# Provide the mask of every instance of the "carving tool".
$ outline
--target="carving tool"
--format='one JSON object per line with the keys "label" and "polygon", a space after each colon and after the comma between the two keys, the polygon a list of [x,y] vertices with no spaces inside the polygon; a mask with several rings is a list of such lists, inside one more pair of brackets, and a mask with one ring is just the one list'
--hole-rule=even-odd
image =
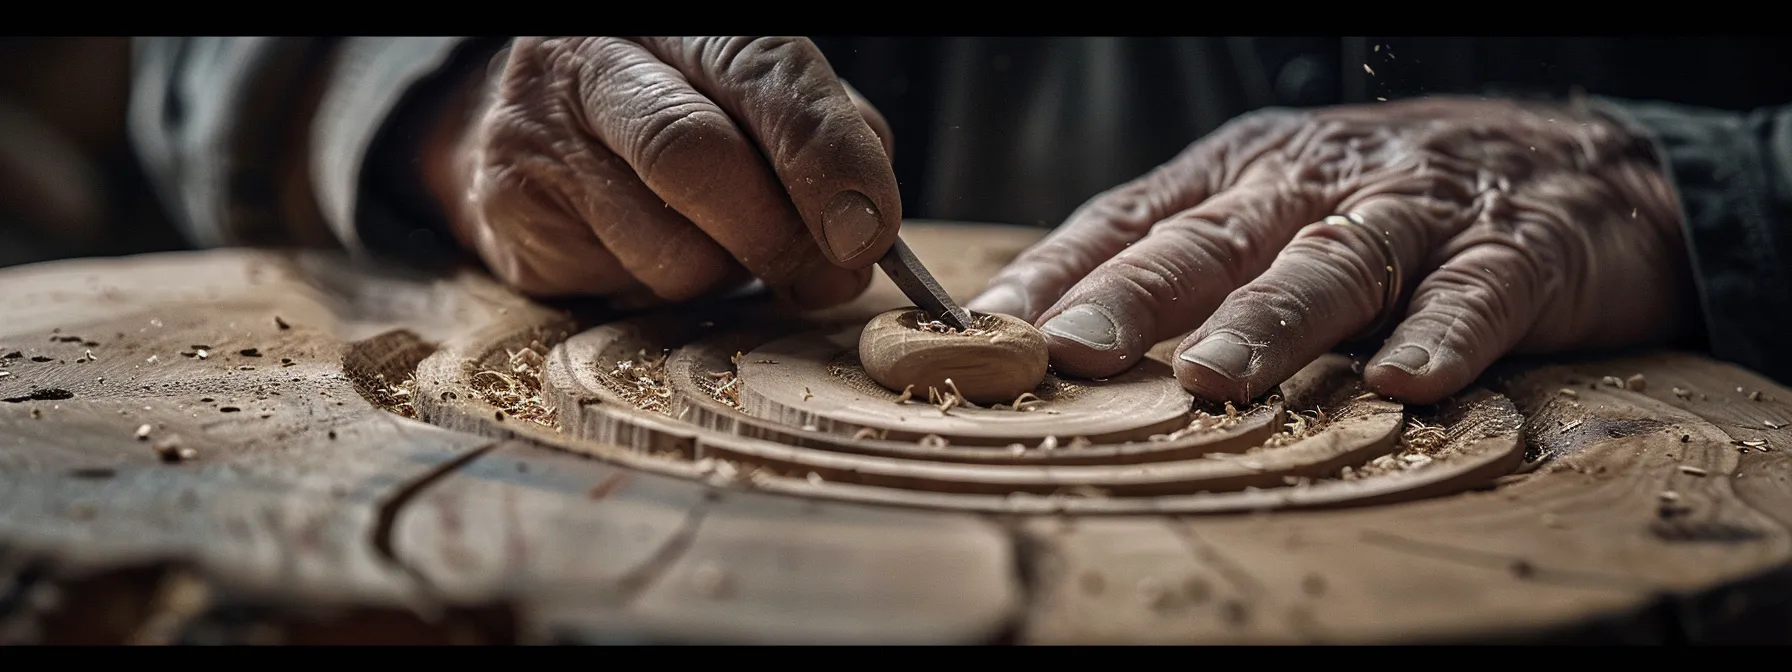
{"label": "carving tool", "polygon": [[967,330],[972,322],[969,312],[957,305],[927,270],[904,241],[898,238],[878,264],[907,297],[931,317],[955,329]]}

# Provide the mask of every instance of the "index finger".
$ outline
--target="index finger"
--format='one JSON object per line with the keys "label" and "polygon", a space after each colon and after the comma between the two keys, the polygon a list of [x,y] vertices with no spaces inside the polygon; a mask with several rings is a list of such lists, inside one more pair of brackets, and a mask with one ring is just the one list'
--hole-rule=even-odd
{"label": "index finger", "polygon": [[636,38],[641,45],[685,76],[690,85],[725,110],[755,140],[811,233],[832,262],[853,269],[870,266],[887,251],[896,238],[902,216],[897,180],[884,146],[818,48],[805,38],[769,37],[665,38]]}

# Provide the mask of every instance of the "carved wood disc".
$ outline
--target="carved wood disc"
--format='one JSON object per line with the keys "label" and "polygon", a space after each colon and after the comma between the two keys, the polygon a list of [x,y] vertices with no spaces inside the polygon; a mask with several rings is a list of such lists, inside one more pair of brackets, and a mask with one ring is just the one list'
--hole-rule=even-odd
{"label": "carved wood disc", "polygon": [[925,391],[905,403],[897,403],[899,396],[870,379],[860,366],[856,352],[860,328],[849,327],[828,334],[808,333],[771,341],[744,355],[738,366],[742,383],[741,404],[749,414],[793,427],[851,436],[867,427],[885,438],[914,440],[933,435],[958,443],[984,445],[1037,444],[1051,436],[1067,443],[1078,436],[1090,442],[1115,443],[1167,433],[1186,425],[1193,400],[1163,364],[1149,361],[1123,374],[1104,381],[1075,381],[1049,376],[1033,393],[1041,402],[1024,411],[956,406],[943,411],[929,404]]}

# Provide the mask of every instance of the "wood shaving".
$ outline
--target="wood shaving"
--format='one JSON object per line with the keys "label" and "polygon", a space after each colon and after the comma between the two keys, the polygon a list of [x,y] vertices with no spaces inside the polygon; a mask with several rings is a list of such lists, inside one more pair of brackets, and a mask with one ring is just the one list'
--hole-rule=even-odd
{"label": "wood shaving", "polygon": [[[1329,420],[1322,409],[1314,409],[1310,411],[1293,411],[1288,414],[1288,422],[1284,423],[1282,431],[1272,435],[1264,443],[1248,452],[1252,452],[1282,447],[1298,442],[1315,434]],[[1231,416],[1232,424],[1237,424],[1236,416]]]}
{"label": "wood shaving", "polygon": [[744,412],[739,401],[740,387],[738,375],[733,371],[724,371],[709,373],[713,381],[706,381],[698,386],[707,392],[711,398],[734,410]]}
{"label": "wood shaving", "polygon": [[1631,376],[1625,380],[1624,387],[1629,390],[1640,392],[1646,390],[1646,381],[1643,375],[1639,373]]}
{"label": "wood shaving", "polygon": [[[396,384],[389,383],[383,374],[375,374],[371,403],[383,410],[412,419],[418,419],[419,415],[413,401],[415,386],[414,376],[409,375],[402,381]],[[239,409],[233,407],[223,407],[220,411],[231,412]]]}
{"label": "wood shaving", "polygon": [[930,321],[926,323],[919,324],[918,328],[922,331],[940,334],[954,334],[966,336],[979,336],[990,332],[987,328],[989,318],[985,316],[978,316],[973,318],[972,323],[968,328],[961,331],[937,320]]}
{"label": "wood shaving", "polygon": [[[948,413],[952,409],[962,404],[960,397],[953,393],[948,392],[944,393],[930,386],[929,389],[929,403],[937,408],[943,415]],[[950,378],[946,380],[950,384]]]}
{"label": "wood shaving", "polygon": [[856,431],[852,437],[855,440],[860,440],[875,439],[880,440],[884,438],[887,432],[878,430],[868,427],[863,427]]}
{"label": "wood shaving", "polygon": [[1365,465],[1340,470],[1339,479],[1350,481],[1419,469],[1437,462],[1448,443],[1449,435],[1442,426],[1428,424],[1415,418],[1409,420],[1401,435],[1395,452],[1377,457]]}
{"label": "wood shaving", "polygon": [[[637,352],[633,358],[616,362],[610,370],[599,374],[617,394],[641,410],[667,415],[671,415],[672,389],[668,382],[665,364],[668,354],[663,352],[650,358],[643,349]],[[740,357],[738,351],[731,361],[737,364]]]}
{"label": "wood shaving", "polygon": [[921,438],[918,442],[921,447],[932,449],[942,449],[948,446],[949,442],[944,438],[937,435],[930,434]]}
{"label": "wood shaving", "polygon": [[181,446],[178,437],[170,437],[156,443],[153,447],[159,458],[166,462],[172,463],[191,460],[197,458],[197,452],[193,449]]}
{"label": "wood shaving", "polygon": [[1615,376],[1604,376],[1602,379],[1602,384],[1607,386],[1621,389],[1625,387],[1625,381]]}
{"label": "wood shaving", "polygon": [[1045,402],[1030,392],[1024,392],[1017,397],[1011,404],[996,404],[991,407],[995,410],[1010,410],[1028,412],[1034,410],[1036,404],[1042,404]]}
{"label": "wood shaving", "polygon": [[1690,400],[1692,395],[1691,391],[1678,387],[1673,387],[1672,392],[1675,396],[1683,400]]}
{"label": "wood shaving", "polygon": [[1687,465],[1682,465],[1678,468],[1680,472],[1689,475],[1700,477],[1706,476],[1709,473],[1704,469]]}
{"label": "wood shaving", "polygon": [[528,347],[507,353],[508,371],[485,369],[475,372],[470,379],[470,386],[475,399],[495,407],[507,416],[558,431],[559,426],[554,407],[548,405],[542,394],[542,370],[546,359],[541,353],[548,351],[548,347],[534,340]]}
{"label": "wood shaving", "polygon": [[913,398],[913,389],[914,385],[910,384],[905,387],[895,401],[896,404],[905,404]]}
{"label": "wood shaving", "polygon": [[1242,420],[1236,416],[1216,415],[1197,410],[1191,413],[1191,420],[1184,428],[1165,434],[1151,435],[1148,440],[1154,442],[1175,441],[1190,435],[1230,428],[1239,425]]}

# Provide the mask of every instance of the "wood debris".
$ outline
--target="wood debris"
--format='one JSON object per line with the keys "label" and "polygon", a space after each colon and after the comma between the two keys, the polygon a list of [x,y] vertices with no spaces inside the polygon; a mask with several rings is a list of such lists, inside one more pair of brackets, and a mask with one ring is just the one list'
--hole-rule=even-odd
{"label": "wood debris", "polygon": [[739,402],[740,387],[738,375],[733,371],[721,371],[708,374],[713,380],[700,382],[699,387],[705,390],[711,398],[730,408],[744,412]]}
{"label": "wood debris", "polygon": [[153,427],[149,424],[142,424],[137,429],[135,435],[137,440],[142,441],[147,440],[151,433]]}
{"label": "wood debris", "polygon": [[1682,465],[1678,467],[1680,472],[1689,475],[1700,477],[1706,476],[1709,473],[1704,469],[1688,465]]}
{"label": "wood debris", "polygon": [[1622,389],[1625,387],[1625,381],[1615,376],[1608,376],[1603,376],[1601,383],[1607,386]]}
{"label": "wood debris", "polygon": [[1190,435],[1226,429],[1237,426],[1242,420],[1236,415],[1219,415],[1211,414],[1205,411],[1197,410],[1192,412],[1189,424],[1182,428],[1166,434],[1151,435],[1148,440],[1154,442],[1174,441]]}
{"label": "wood debris", "polygon": [[1644,376],[1639,373],[1628,377],[1625,381],[1625,388],[1632,391],[1643,392],[1646,388],[1646,381]]}
{"label": "wood debris", "polygon": [[[671,415],[672,389],[668,382],[665,364],[668,353],[662,352],[655,356],[649,357],[645,350],[640,350],[631,359],[618,361],[606,372],[599,373],[614,391],[641,410]],[[730,361],[738,366],[740,355],[738,351]],[[540,376],[538,368],[534,378],[538,387]]]}
{"label": "wood debris", "polygon": [[930,434],[921,438],[918,442],[921,447],[931,449],[942,449],[947,447],[950,443],[944,438],[934,434]]}
{"label": "wood debris", "polygon": [[1011,404],[996,404],[991,407],[995,410],[1010,410],[1027,412],[1034,410],[1034,404],[1042,404],[1045,402],[1030,392],[1024,392],[1017,397]]}
{"label": "wood debris", "polygon": [[178,437],[170,437],[156,443],[153,447],[159,458],[164,462],[173,463],[191,460],[197,458],[197,451],[191,448],[183,447]]}
{"label": "wood debris", "polygon": [[906,403],[913,398],[913,384],[906,385],[895,401],[895,403],[900,404]]}
{"label": "wood debris", "polygon": [[1558,392],[1559,395],[1572,399],[1579,399],[1579,393],[1575,390],[1568,388],[1561,388]]}
{"label": "wood debris", "polygon": [[1692,391],[1678,387],[1673,387],[1672,392],[1675,396],[1683,400],[1690,400],[1692,396]]}
{"label": "wood debris", "polygon": [[966,336],[978,336],[989,332],[987,326],[990,319],[988,316],[974,316],[971,324],[966,329],[961,331],[937,320],[916,325],[921,331],[940,334],[954,334]]}
{"label": "wood debris", "polygon": [[[507,415],[539,426],[558,431],[559,425],[555,408],[547,404],[542,392],[542,370],[546,360],[543,354],[549,349],[538,341],[532,341],[528,347],[507,353],[508,371],[480,370],[469,379],[474,398],[497,408]],[[670,397],[670,389],[666,387],[665,399]],[[664,380],[662,371],[660,380],[662,385]]]}
{"label": "wood debris", "polygon": [[[1282,431],[1272,435],[1257,449],[1272,449],[1294,444],[1312,435],[1327,422],[1327,416],[1321,408],[1308,411],[1292,411],[1287,414],[1288,421],[1284,423]],[[1235,413],[1224,416],[1233,424],[1237,424],[1238,417]]]}
{"label": "wood debris", "polygon": [[276,326],[279,330],[287,330],[291,328],[289,324],[280,317],[276,315],[273,319]]}
{"label": "wood debris", "polygon": [[1445,429],[1439,425],[1428,424],[1414,417],[1408,421],[1397,444],[1396,452],[1377,457],[1367,463],[1354,468],[1346,467],[1340,470],[1339,479],[1349,481],[1418,469],[1438,461],[1443,450],[1447,446],[1449,437]]}
{"label": "wood debris", "polygon": [[[413,403],[413,396],[415,388],[414,376],[407,375],[405,379],[395,384],[388,382],[383,374],[375,374],[371,402],[376,406],[388,412],[408,418],[418,419],[419,415]],[[219,409],[224,412],[238,412],[239,408],[227,406]]]}
{"label": "wood debris", "polygon": [[884,432],[868,427],[862,427],[853,434],[852,440],[860,440],[875,439],[880,440],[884,438]]}

